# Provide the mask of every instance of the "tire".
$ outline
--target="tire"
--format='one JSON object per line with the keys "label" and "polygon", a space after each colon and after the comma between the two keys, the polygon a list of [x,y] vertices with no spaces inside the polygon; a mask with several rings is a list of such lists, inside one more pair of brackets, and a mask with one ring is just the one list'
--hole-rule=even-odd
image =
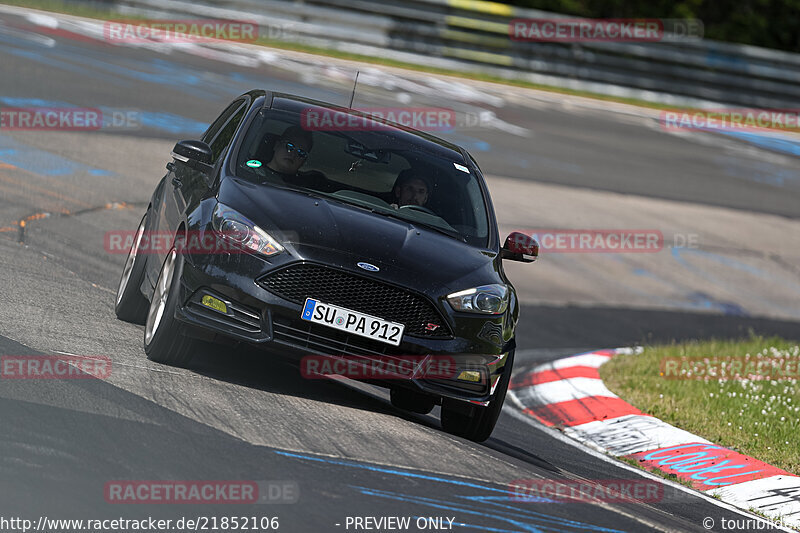
{"label": "tire", "polygon": [[510,380],[514,356],[514,351],[510,351],[494,396],[490,401],[488,406],[482,406],[472,405],[467,415],[454,403],[464,403],[457,400],[444,399],[442,403],[441,416],[441,424],[443,429],[448,432],[476,442],[483,442],[490,437],[500,415]]}
{"label": "tire", "polygon": [[144,343],[144,349],[150,361],[176,366],[186,366],[201,347],[201,343],[194,339],[183,335],[181,326],[175,318],[175,312],[180,296],[180,281],[183,264],[183,256],[173,247],[168,254],[162,266],[149,308],[145,324]]}
{"label": "tire", "polygon": [[421,414],[427,414],[431,412],[435,405],[435,400],[429,396],[406,389],[400,388],[392,388],[390,391],[390,397],[392,405],[397,408],[403,410]]}
{"label": "tire", "polygon": [[144,324],[148,313],[149,303],[140,290],[145,274],[146,259],[138,253],[147,222],[149,210],[143,217],[138,228],[128,254],[118,286],[115,307],[115,312],[118,319],[140,325]]}

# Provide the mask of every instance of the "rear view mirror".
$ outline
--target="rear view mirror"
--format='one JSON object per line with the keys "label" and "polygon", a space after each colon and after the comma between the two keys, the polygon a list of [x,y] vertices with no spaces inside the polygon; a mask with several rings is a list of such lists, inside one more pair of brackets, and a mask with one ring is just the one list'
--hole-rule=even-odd
{"label": "rear view mirror", "polygon": [[345,148],[345,152],[349,154],[368,161],[380,163],[388,164],[391,158],[391,153],[385,150],[369,149],[356,141],[350,140]]}
{"label": "rear view mirror", "polygon": [[501,251],[501,258],[511,260],[529,263],[534,261],[538,258],[539,248],[539,244],[535,238],[520,232],[513,232],[509,234]]}

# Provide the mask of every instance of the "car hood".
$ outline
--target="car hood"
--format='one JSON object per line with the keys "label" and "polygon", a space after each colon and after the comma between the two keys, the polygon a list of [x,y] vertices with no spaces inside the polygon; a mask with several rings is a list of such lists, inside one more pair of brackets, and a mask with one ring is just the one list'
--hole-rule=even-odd
{"label": "car hood", "polygon": [[497,256],[495,252],[471,246],[421,225],[373,213],[359,207],[280,188],[255,184],[236,178],[223,180],[217,199],[243,214],[282,243],[296,259],[322,262],[345,269],[358,271],[357,262],[365,262],[381,268],[374,277],[439,293],[444,289],[456,291],[479,284],[501,282],[495,263]]}

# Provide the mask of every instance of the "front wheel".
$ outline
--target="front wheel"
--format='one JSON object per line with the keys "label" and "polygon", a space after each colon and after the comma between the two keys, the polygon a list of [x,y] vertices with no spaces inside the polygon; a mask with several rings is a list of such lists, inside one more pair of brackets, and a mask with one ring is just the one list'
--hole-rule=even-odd
{"label": "front wheel", "polygon": [[442,403],[441,416],[441,424],[443,429],[448,432],[476,442],[483,442],[490,437],[501,412],[508,387],[513,366],[514,353],[513,349],[508,355],[500,380],[495,391],[494,397],[490,400],[488,406],[471,405],[467,414],[459,409],[455,402],[464,403],[457,400],[444,399]]}
{"label": "front wheel", "polygon": [[162,266],[149,308],[145,325],[144,340],[144,349],[149,359],[155,362],[177,366],[186,366],[191,360],[200,347],[199,341],[183,335],[181,326],[175,318],[175,312],[180,296],[180,280],[183,264],[183,256],[173,247],[168,254]]}
{"label": "front wheel", "polygon": [[119,283],[115,304],[115,313],[119,319],[141,325],[145,323],[149,304],[140,291],[140,287],[144,279],[145,273],[146,260],[139,251],[147,222],[149,210],[143,217],[133,239]]}

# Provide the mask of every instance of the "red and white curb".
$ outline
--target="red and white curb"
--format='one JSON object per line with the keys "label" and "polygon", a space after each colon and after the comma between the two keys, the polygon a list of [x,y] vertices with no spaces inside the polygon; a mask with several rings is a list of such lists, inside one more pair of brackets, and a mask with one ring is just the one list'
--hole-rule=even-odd
{"label": "red and white curb", "polygon": [[800,528],[800,477],[752,458],[722,447],[643,413],[606,389],[597,369],[615,355],[639,353],[641,349],[621,348],[583,353],[538,366],[512,380],[508,394],[524,413],[545,425],[562,430],[564,434],[595,450],[615,456],[631,458],[647,469],[657,469],[689,482],[694,488],[746,510],[756,510],[771,517],[781,519],[784,525]]}

